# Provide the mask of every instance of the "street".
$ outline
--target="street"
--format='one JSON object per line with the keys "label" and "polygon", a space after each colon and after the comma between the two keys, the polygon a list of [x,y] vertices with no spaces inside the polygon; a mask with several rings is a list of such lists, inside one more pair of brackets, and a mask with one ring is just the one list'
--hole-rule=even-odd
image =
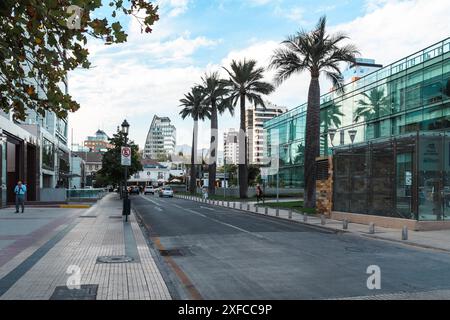
{"label": "street", "polygon": [[[190,298],[217,299],[333,299],[382,295],[406,292],[410,294],[438,290],[450,289],[450,254],[442,252],[422,249],[347,234],[331,232],[299,224],[251,214],[228,208],[218,207],[176,198],[171,199],[140,195],[132,198],[133,206],[149,231],[151,239],[159,250],[180,250],[166,260],[165,271],[174,273],[186,290],[179,295],[186,295]],[[381,290],[368,290],[366,269],[373,264],[381,268]]]}

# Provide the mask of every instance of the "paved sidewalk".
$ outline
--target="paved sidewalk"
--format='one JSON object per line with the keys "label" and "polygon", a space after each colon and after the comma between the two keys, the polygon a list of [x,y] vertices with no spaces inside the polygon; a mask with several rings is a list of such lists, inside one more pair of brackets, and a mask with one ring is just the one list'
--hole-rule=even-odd
{"label": "paved sidewalk", "polygon": [[[171,299],[169,291],[155,262],[142,232],[133,214],[129,219],[130,223],[124,223],[121,216],[122,206],[116,195],[110,194],[88,210],[76,209],[35,209],[29,208],[24,215],[14,215],[9,208],[0,210],[0,299],[87,299],[110,300],[123,299],[140,300],[149,299],[162,300]],[[101,263],[97,259],[105,256],[126,256],[135,259],[127,263]],[[79,269],[81,290],[69,290],[66,285],[72,283],[71,279],[75,279]]]}
{"label": "paved sidewalk", "polygon": [[[363,224],[349,223],[347,230],[343,230],[343,222],[341,221],[326,219],[326,224],[322,226],[322,221],[319,217],[308,215],[306,223],[302,214],[292,211],[281,209],[278,210],[278,217],[276,209],[272,208],[257,207],[255,202],[238,202],[216,201],[208,200],[208,204],[229,207],[232,209],[243,210],[248,212],[260,214],[282,219],[290,220],[299,223],[304,223],[319,228],[324,228],[338,232],[350,232],[357,235],[382,240],[393,241],[404,244],[423,248],[439,250],[450,252],[450,230],[434,231],[408,231],[408,240],[402,240],[402,230],[389,228],[384,228],[375,226],[375,234],[369,234],[369,226]],[[203,201],[199,198],[190,196],[177,196],[185,199],[189,199],[195,201]]]}

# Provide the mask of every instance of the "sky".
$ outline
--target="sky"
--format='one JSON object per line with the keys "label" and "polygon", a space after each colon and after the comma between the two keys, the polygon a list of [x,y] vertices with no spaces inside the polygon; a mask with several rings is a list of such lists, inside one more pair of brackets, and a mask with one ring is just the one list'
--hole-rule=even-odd
{"label": "sky", "polygon": [[[446,0],[278,0],[158,0],[160,19],[155,25],[151,34],[141,33],[138,22],[131,18],[120,19],[129,34],[128,43],[109,46],[92,39],[88,44],[92,66],[91,70],[77,69],[69,74],[69,92],[81,105],[81,109],[69,116],[69,124],[73,132],[73,143],[80,143],[100,128],[111,136],[125,118],[130,124],[130,138],[143,148],[149,128],[154,115],[170,117],[177,130],[177,145],[189,144],[192,136],[192,119],[181,120],[179,102],[192,86],[199,83],[205,72],[218,71],[225,77],[223,66],[227,67],[233,59],[256,59],[260,67],[266,67],[273,52],[286,37],[302,29],[309,30],[315,26],[320,16],[327,15],[328,32],[344,31],[358,48],[362,57],[375,59],[377,63],[387,65],[443,39],[450,35],[450,26],[448,19],[450,12],[450,1]],[[291,109],[306,102],[309,82],[309,73],[294,76],[279,87],[266,99],[276,104]],[[219,118],[219,130],[239,127],[239,111],[232,117],[226,114]],[[208,147],[210,123],[200,124],[199,147]],[[321,80],[322,93],[326,93],[331,86],[325,80]],[[267,71],[266,81],[272,81],[273,71]]]}

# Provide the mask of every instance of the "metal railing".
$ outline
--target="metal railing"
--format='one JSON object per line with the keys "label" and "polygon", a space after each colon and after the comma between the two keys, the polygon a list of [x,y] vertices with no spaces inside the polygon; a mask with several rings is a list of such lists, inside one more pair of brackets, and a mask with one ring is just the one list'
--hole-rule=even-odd
{"label": "metal railing", "polygon": [[98,200],[102,198],[106,195],[107,191],[108,190],[104,189],[100,188],[101,189],[67,189],[67,199],[70,200],[85,200],[83,199],[89,200],[96,199]]}

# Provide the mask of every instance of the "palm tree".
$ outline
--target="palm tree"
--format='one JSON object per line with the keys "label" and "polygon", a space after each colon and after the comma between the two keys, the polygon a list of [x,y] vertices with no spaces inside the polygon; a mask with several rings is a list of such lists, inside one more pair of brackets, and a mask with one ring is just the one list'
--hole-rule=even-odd
{"label": "palm tree", "polygon": [[[363,99],[358,100],[357,104],[359,107],[355,111],[354,122],[358,122],[362,117],[366,120],[371,119],[378,119],[382,115],[389,114],[391,110],[390,110],[387,102],[387,98],[384,93],[384,88],[374,88],[368,94],[365,92],[361,93]],[[374,128],[375,132],[375,138],[378,138],[380,135],[380,123],[381,122],[377,121]]]}
{"label": "palm tree", "polygon": [[308,96],[307,117],[306,121],[305,162],[304,170],[305,182],[305,207],[315,208],[316,169],[315,162],[320,153],[320,92],[319,77],[322,72],[326,77],[332,81],[333,85],[336,90],[343,91],[343,78],[338,65],[342,62],[348,62],[353,63],[358,52],[355,46],[350,44],[343,45],[339,45],[340,42],[348,38],[345,34],[339,33],[332,35],[327,34],[326,29],[326,16],[320,18],[316,28],[310,32],[302,30],[296,34],[288,37],[285,41],[282,42],[283,47],[275,51],[270,64],[270,68],[276,69],[275,82],[279,85],[296,73],[301,73],[305,71],[309,71],[311,78]]}
{"label": "palm tree", "polygon": [[218,72],[214,72],[210,74],[206,74],[202,79],[202,85],[204,96],[204,100],[207,105],[209,105],[211,113],[211,130],[210,153],[210,159],[208,169],[209,173],[208,194],[215,195],[215,187],[217,164],[218,136],[217,137],[218,125],[218,112],[223,113],[228,109],[232,115],[234,110],[224,103],[224,100],[229,91],[225,81],[221,79]]}
{"label": "palm tree", "polygon": [[200,86],[196,86],[191,88],[191,92],[185,94],[183,99],[180,100],[181,106],[183,108],[180,112],[181,117],[184,119],[189,116],[194,120],[193,135],[192,141],[191,158],[190,179],[190,183],[189,190],[191,194],[195,194],[196,190],[196,171],[195,162],[197,147],[198,123],[199,119],[203,121],[206,118],[210,118],[210,110],[208,106],[204,104],[204,97],[203,90]]}
{"label": "palm tree", "polygon": [[[265,105],[261,95],[268,95],[274,91],[274,85],[263,81],[263,76],[265,69],[256,67],[257,62],[254,60],[244,60],[238,62],[234,60],[231,62],[230,69],[224,68],[230,77],[227,81],[227,86],[230,91],[229,96],[225,99],[224,104],[236,108],[238,100],[240,103],[240,129],[242,134],[246,134],[246,100],[255,105],[265,107]],[[239,152],[243,152],[244,156],[239,159],[245,158],[244,163],[239,163],[239,176],[240,198],[247,198],[248,186],[248,156],[247,152],[248,144],[247,138],[245,135],[244,148],[241,148],[242,144],[241,142]]]}

